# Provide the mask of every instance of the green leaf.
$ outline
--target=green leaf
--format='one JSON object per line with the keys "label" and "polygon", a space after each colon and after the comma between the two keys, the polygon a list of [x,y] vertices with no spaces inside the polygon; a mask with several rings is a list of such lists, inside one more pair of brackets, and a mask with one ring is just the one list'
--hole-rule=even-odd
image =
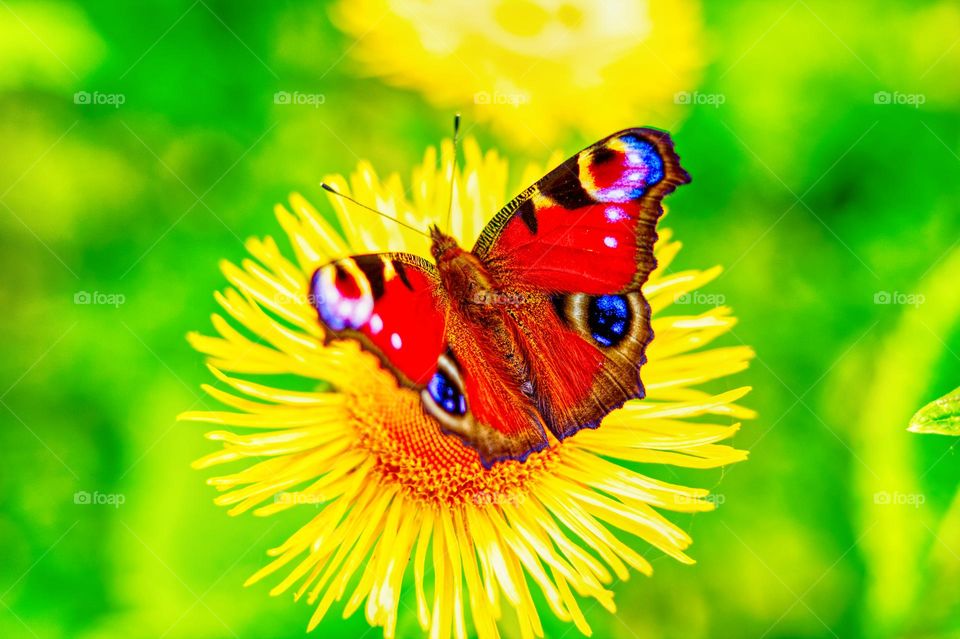
{"label": "green leaf", "polygon": [[929,404],[916,413],[911,420],[909,431],[919,433],[930,433],[960,436],[960,387],[943,397]]}

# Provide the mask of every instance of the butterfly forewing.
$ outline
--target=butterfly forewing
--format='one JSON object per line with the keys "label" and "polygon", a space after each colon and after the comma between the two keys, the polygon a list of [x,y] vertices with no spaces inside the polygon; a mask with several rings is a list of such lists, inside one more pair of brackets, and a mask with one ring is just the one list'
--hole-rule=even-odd
{"label": "butterfly forewing", "polygon": [[438,275],[433,265],[417,256],[399,253],[387,253],[356,256],[335,261],[316,270],[312,278],[310,299],[327,331],[327,338],[348,338],[358,340],[364,348],[377,355],[385,366],[394,373],[402,384],[418,388],[428,383],[437,368],[438,358],[444,350],[445,317],[438,306]]}

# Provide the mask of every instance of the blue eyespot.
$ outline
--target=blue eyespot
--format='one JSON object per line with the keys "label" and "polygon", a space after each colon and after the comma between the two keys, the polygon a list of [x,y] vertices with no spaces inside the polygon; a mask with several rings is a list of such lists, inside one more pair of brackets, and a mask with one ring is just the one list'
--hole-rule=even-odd
{"label": "blue eyespot", "polygon": [[593,338],[601,345],[607,347],[616,345],[624,338],[629,330],[631,322],[631,311],[626,297],[618,295],[595,296],[589,300],[587,311],[587,322]]}
{"label": "blue eyespot", "polygon": [[[665,172],[664,161],[654,144],[635,135],[626,135],[620,138],[624,148],[624,156],[621,167],[622,173],[617,180],[603,188],[596,189],[591,195],[603,202],[628,202],[641,198],[647,190],[662,180]],[[594,161],[602,164],[604,155],[594,156]]]}
{"label": "blue eyespot", "polygon": [[463,416],[467,413],[466,399],[457,386],[442,370],[438,370],[428,382],[427,389],[431,397],[441,409],[451,415],[458,416]]}
{"label": "blue eyespot", "polygon": [[663,180],[664,168],[663,160],[654,145],[646,141],[633,137],[624,137],[623,140],[628,148],[627,155],[628,165],[632,167],[643,168],[647,171],[644,181],[646,188]]}

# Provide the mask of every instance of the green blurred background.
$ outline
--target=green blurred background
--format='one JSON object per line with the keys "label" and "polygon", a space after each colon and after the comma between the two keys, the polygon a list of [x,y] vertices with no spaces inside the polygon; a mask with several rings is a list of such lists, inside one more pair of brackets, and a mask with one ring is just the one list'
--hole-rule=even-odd
{"label": "green blurred background", "polygon": [[[239,261],[244,237],[279,233],[271,207],[296,189],[325,207],[318,183],[325,173],[350,171],[362,156],[381,170],[407,172],[426,146],[449,134],[450,110],[435,108],[420,95],[362,75],[344,58],[354,41],[334,28],[322,3],[149,2],[18,2],[0,1],[0,245],[3,350],[0,377],[0,637],[301,637],[310,608],[241,584],[303,517],[296,512],[268,519],[229,518],[189,463],[211,449],[200,425],[173,422],[179,411],[213,405],[198,389],[209,375],[183,338],[188,329],[207,329],[222,256]],[[747,403],[761,413],[735,440],[752,458],[723,472],[650,471],[660,478],[713,487],[722,503],[716,513],[671,517],[692,532],[697,566],[683,566],[652,553],[656,575],[617,584],[618,616],[586,605],[597,637],[960,637],[960,468],[954,439],[904,432],[914,410],[960,384],[960,8],[949,2],[753,2],[737,0],[704,6],[704,78],[689,90],[723,97],[723,104],[692,104],[673,133],[694,183],[673,196],[668,222],[685,245],[675,269],[723,264],[727,271],[704,292],[722,295],[742,320],[725,342],[752,344],[759,355],[751,369],[725,384],[754,386]],[[474,123],[470,132],[516,161],[545,160],[544,150],[515,144]],[[362,636],[369,630],[361,614],[343,622],[334,610],[316,636]],[[272,97],[277,90],[319,92],[327,96],[320,108],[277,106]],[[120,506],[74,504],[77,491],[123,495]],[[74,103],[77,91],[123,95],[123,105]],[[563,150],[571,153],[609,130],[562,135]],[[577,636],[566,627],[545,614],[548,637]],[[403,619],[400,636],[418,636],[415,619]],[[81,304],[84,291],[102,303]]]}

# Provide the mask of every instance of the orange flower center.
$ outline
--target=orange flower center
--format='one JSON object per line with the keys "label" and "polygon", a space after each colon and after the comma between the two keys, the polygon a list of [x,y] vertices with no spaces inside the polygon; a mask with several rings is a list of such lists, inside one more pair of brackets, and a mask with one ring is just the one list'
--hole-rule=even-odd
{"label": "orange flower center", "polygon": [[445,435],[436,421],[424,412],[419,395],[416,391],[398,386],[391,374],[383,370],[371,356],[365,354],[362,358],[366,364],[353,378],[352,388],[339,388],[349,399],[347,404],[360,446],[368,450],[376,461],[376,469],[383,479],[401,486],[409,496],[436,505],[519,503],[524,499],[528,483],[543,473],[556,462],[561,454],[556,446],[530,455],[524,462],[507,461],[494,464],[490,469],[484,469],[477,452],[452,435]]}

